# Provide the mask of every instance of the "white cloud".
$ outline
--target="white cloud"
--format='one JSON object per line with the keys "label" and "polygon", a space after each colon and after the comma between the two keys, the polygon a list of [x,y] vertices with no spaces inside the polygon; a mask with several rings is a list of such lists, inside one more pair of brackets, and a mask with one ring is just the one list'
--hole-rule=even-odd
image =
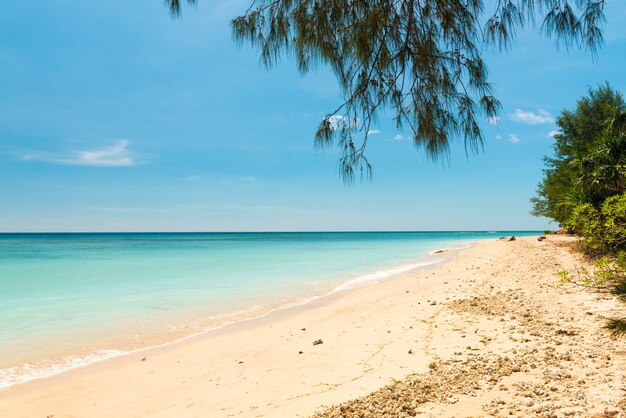
{"label": "white cloud", "polygon": [[395,135],[392,139],[395,141],[400,141],[404,139],[403,135],[399,134]]}
{"label": "white cloud", "polygon": [[560,132],[556,130],[553,130],[548,133],[548,137],[553,138]]}
{"label": "white cloud", "polygon": [[33,160],[42,161],[54,164],[108,167],[122,167],[136,165],[137,161],[128,148],[130,141],[123,139],[116,141],[113,145],[99,149],[72,151],[69,156],[62,156],[47,154],[31,154],[22,156],[22,160]]}
{"label": "white cloud", "polygon": [[550,113],[542,109],[535,113],[531,111],[526,111],[518,108],[511,116],[511,119],[515,121],[531,125],[542,124],[554,123],[554,116]]}
{"label": "white cloud", "polygon": [[329,122],[331,130],[336,130],[343,126],[356,127],[360,124],[360,120],[358,118],[353,120],[348,118],[348,116],[344,115],[333,115],[325,117],[325,120]]}
{"label": "white cloud", "polygon": [[514,144],[516,144],[520,142],[520,138],[515,134],[510,134],[509,137],[509,141]]}
{"label": "white cloud", "polygon": [[370,135],[374,135],[382,133],[381,132],[380,130],[372,129],[374,130],[369,130],[367,133],[368,137]]}
{"label": "white cloud", "polygon": [[134,161],[128,149],[129,141],[125,140],[118,140],[114,145],[98,150],[76,151],[74,152],[75,158],[67,160],[70,163],[81,165],[110,166],[129,166],[134,164]]}
{"label": "white cloud", "polygon": [[328,121],[332,130],[337,130],[339,127],[339,123],[343,121],[345,118],[345,116],[339,115],[333,115],[327,118]]}
{"label": "white cloud", "polygon": [[500,119],[500,117],[496,116],[489,116],[491,117],[487,117],[486,120],[490,125],[496,125],[499,123]]}
{"label": "white cloud", "polygon": [[498,134],[499,135],[496,135],[495,139],[497,140],[501,140],[502,138],[502,136]]}

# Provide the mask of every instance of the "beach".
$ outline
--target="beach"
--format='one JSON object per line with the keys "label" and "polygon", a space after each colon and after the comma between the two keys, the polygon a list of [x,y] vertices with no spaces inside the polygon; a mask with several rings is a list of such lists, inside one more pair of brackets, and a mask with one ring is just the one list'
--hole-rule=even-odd
{"label": "beach", "polygon": [[261,318],[244,321],[168,345],[124,355],[53,376],[16,385],[0,392],[0,416],[15,417],[242,417],[481,416],[617,416],[625,413],[626,341],[612,339],[602,327],[607,317],[617,316],[622,308],[616,299],[559,282],[559,270],[575,271],[584,261],[572,250],[576,239],[551,235],[544,242],[529,236],[512,241],[495,239],[478,242],[441,265],[409,271],[398,278],[334,294],[300,306],[275,311]]}

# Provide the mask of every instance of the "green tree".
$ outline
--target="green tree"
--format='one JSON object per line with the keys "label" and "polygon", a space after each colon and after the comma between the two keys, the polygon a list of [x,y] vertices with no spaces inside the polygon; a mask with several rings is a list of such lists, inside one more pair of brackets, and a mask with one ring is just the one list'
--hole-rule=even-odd
{"label": "green tree", "polygon": [[[607,85],[589,93],[589,97],[580,100],[575,112],[563,112],[558,121],[561,132],[556,138],[555,159],[545,159],[549,165],[544,180],[540,185],[541,198],[537,198],[535,209],[548,211],[551,205],[563,211],[555,215],[547,211],[552,217],[563,216],[565,226],[582,237],[578,248],[592,257],[602,256],[595,264],[593,274],[582,268],[583,275],[578,284],[613,293],[621,302],[626,302],[626,113],[621,95]],[[611,318],[605,327],[615,336],[626,336],[626,318]],[[558,205],[565,195],[577,195],[578,205]],[[561,272],[565,280],[577,282],[568,272]]]}
{"label": "green tree", "polygon": [[568,220],[576,206],[587,202],[597,207],[608,197],[624,192],[626,186],[623,167],[626,160],[626,139],[624,135],[624,113],[626,106],[621,94],[607,84],[594,89],[590,89],[588,95],[579,100],[574,110],[564,110],[557,119],[558,131],[554,137],[554,157],[544,157],[546,167],[543,180],[538,187],[538,196],[532,199],[534,215],[550,217],[563,225]]}
{"label": "green tree", "polygon": [[[316,145],[323,146],[337,144],[341,151],[340,168],[345,179],[351,180],[356,172],[365,174],[371,171],[365,153],[370,126],[382,111],[391,111],[398,128],[407,127],[412,131],[414,143],[434,159],[447,155],[451,138],[463,137],[467,152],[476,152],[482,147],[481,118],[494,117],[500,107],[488,79],[487,67],[482,57],[483,45],[505,48],[514,40],[517,30],[530,23],[561,44],[595,50],[601,44],[604,0],[501,0],[489,3],[491,8],[486,13],[483,0],[255,0],[245,14],[234,19],[232,25],[235,38],[241,43],[247,42],[259,48],[262,61],[267,66],[275,65],[284,54],[295,58],[302,74],[319,64],[328,65],[335,73],[345,100],[323,118],[315,135]],[[180,12],[180,0],[166,0],[174,15]]]}
{"label": "green tree", "polygon": [[[601,204],[608,198],[626,191],[626,133],[623,126],[616,126],[612,119],[607,121],[607,126],[596,138],[592,143],[586,155],[571,162],[581,174],[577,185],[588,201],[597,206]],[[613,113],[615,113],[618,121],[623,120],[624,113],[616,108]]]}

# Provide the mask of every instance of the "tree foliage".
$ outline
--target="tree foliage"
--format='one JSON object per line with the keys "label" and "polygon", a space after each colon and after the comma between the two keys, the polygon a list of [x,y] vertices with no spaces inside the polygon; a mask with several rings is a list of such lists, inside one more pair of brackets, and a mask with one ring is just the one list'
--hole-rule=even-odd
{"label": "tree foliage", "polygon": [[[181,0],[164,0],[165,5],[168,7],[172,16],[179,16],[181,12]],[[186,0],[187,5],[195,5],[197,2],[197,0]]]}
{"label": "tree foliage", "polygon": [[598,210],[592,204],[586,203],[575,207],[571,216],[565,224],[569,229],[580,235],[583,239],[581,243],[581,247],[586,253],[591,255],[614,254],[620,251],[626,251],[626,194],[622,194],[607,198]]}
{"label": "tree foliage", "polygon": [[538,187],[538,196],[532,200],[534,215],[550,217],[563,225],[569,218],[577,205],[588,203],[598,208],[606,198],[626,191],[624,169],[626,162],[626,119],[625,115],[626,105],[621,94],[607,84],[590,90],[586,97],[580,98],[574,110],[564,110],[557,119],[559,129],[554,137],[554,157],[545,157],[544,178]]}
{"label": "tree foliage", "polygon": [[[564,111],[557,121],[561,132],[555,137],[555,158],[546,158],[545,178],[539,187],[540,197],[535,199],[535,211],[553,217],[569,230],[582,236],[579,246],[587,255],[599,258],[591,274],[583,268],[578,280],[566,272],[560,272],[565,280],[612,293],[626,303],[626,113],[621,94],[606,85],[590,92],[589,96],[580,100],[575,111]],[[615,336],[626,336],[626,318],[611,318],[605,327]]]}
{"label": "tree foliage", "polygon": [[[370,169],[365,153],[370,128],[382,111],[392,111],[397,128],[408,128],[412,132],[414,143],[434,159],[447,155],[451,139],[462,136],[467,151],[474,152],[482,147],[482,136],[479,123],[482,118],[495,116],[500,105],[488,80],[487,68],[482,56],[484,44],[506,49],[514,39],[517,31],[529,24],[566,47],[580,47],[595,51],[602,42],[602,32],[604,0],[503,0],[488,2],[490,9],[486,12],[483,0],[254,0],[247,11],[232,22],[234,37],[241,43],[247,42],[260,49],[261,62],[270,68],[286,55],[295,59],[302,74],[319,64],[330,66],[336,76],[345,100],[323,118],[315,135],[316,145],[324,147],[336,143],[341,149],[340,170],[346,180],[351,180],[355,173],[369,173]],[[175,15],[180,11],[180,0],[166,0]]]}
{"label": "tree foliage", "polygon": [[579,187],[583,195],[594,205],[601,205],[607,198],[626,191],[626,134],[623,129],[617,130],[609,127],[601,132],[592,144],[587,154],[572,162],[580,172]]}

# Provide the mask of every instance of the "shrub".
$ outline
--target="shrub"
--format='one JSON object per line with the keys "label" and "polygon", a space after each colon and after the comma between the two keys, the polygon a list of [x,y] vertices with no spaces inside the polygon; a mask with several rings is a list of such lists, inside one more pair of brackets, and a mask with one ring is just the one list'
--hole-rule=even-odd
{"label": "shrub", "polygon": [[588,203],[583,204],[575,207],[570,218],[566,221],[565,226],[572,231],[582,236],[582,240],[580,244],[582,250],[589,255],[596,256],[604,254],[615,254],[620,251],[626,250],[626,193],[608,198],[602,203],[600,210]]}
{"label": "shrub", "polygon": [[626,242],[626,194],[623,194],[607,198],[602,205],[602,215],[604,219],[603,224],[603,233],[606,246],[613,251],[625,250]]}
{"label": "shrub", "polygon": [[602,223],[600,212],[589,203],[585,203],[574,208],[570,217],[565,223],[566,229],[583,237],[583,239],[580,244],[582,250],[588,254],[599,254],[604,252],[604,245]]}

